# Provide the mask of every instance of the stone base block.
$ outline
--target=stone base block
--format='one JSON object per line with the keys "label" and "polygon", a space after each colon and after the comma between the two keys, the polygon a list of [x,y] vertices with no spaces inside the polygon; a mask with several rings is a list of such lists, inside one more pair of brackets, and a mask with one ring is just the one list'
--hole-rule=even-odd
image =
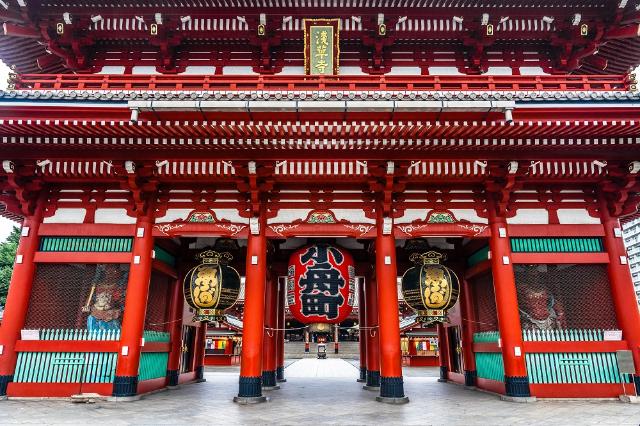
{"label": "stone base block", "polygon": [[509,402],[522,403],[532,403],[537,401],[537,398],[532,396],[526,397],[509,396],[505,395],[500,395],[501,400]]}
{"label": "stone base block", "polygon": [[268,398],[264,396],[252,397],[243,397],[237,396],[233,398],[233,402],[243,405],[255,404],[265,402],[269,401],[268,400]]}
{"label": "stone base block", "polygon": [[405,396],[403,397],[386,397],[376,396],[376,401],[385,403],[398,405],[401,404],[405,404],[409,402],[409,398]]}

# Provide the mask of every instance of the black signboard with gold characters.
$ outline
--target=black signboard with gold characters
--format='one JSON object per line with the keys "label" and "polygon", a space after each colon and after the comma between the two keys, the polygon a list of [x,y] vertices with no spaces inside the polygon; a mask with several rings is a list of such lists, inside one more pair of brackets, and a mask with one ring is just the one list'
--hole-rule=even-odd
{"label": "black signboard with gold characters", "polygon": [[402,293],[405,301],[418,315],[417,321],[423,323],[432,323],[447,321],[446,312],[455,305],[459,292],[459,279],[453,271],[440,263],[444,256],[436,251],[430,251],[425,253],[413,253],[410,258],[416,265],[405,272],[402,278]]}
{"label": "black signboard with gold characters", "polygon": [[233,305],[238,299],[240,288],[240,274],[232,267],[227,265],[232,259],[232,255],[226,252],[222,253],[210,250],[201,253],[196,257],[203,262],[189,271],[184,278],[183,291],[186,302],[197,311],[193,321],[220,321],[224,319],[224,311]]}

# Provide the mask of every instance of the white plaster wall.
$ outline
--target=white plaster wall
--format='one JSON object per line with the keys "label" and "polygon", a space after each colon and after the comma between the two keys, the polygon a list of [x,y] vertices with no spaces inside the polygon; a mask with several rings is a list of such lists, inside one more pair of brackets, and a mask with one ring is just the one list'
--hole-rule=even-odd
{"label": "white plaster wall", "polygon": [[134,66],[132,69],[132,74],[149,74],[158,75],[161,74],[157,72],[155,66]]}
{"label": "white plaster wall", "polygon": [[397,66],[399,67],[392,67],[390,71],[387,75],[421,75],[421,68],[419,67],[401,67]]}
{"label": "white plaster wall", "polygon": [[586,209],[558,209],[557,213],[560,224],[600,224],[600,219],[598,218],[591,217]]}
{"label": "white plaster wall", "polygon": [[370,219],[365,216],[365,212],[361,209],[332,209],[335,216],[338,221],[345,220],[354,223],[367,223],[374,224],[376,219]]}
{"label": "white plaster wall", "polygon": [[43,223],[71,223],[80,224],[84,222],[85,215],[87,210],[83,208],[58,208],[55,212],[53,216],[49,217],[43,219]]}
{"label": "white plaster wall", "polygon": [[428,209],[406,209],[403,216],[398,218],[394,219],[394,224],[403,224],[412,222],[416,220],[423,220],[427,217],[430,210]]}
{"label": "white plaster wall", "polygon": [[257,75],[250,66],[224,66],[223,69],[222,73],[225,75]]}
{"label": "white plaster wall", "polygon": [[289,223],[299,219],[304,220],[313,209],[280,209],[275,217],[267,220],[267,224],[280,223]]}
{"label": "white plaster wall", "polygon": [[521,75],[545,75],[548,74],[544,72],[541,67],[538,67],[532,66],[530,67],[520,67],[519,70]]}
{"label": "white plaster wall", "polygon": [[359,67],[340,67],[339,71],[340,75],[366,75],[366,73],[362,71],[363,70]]}
{"label": "white plaster wall", "polygon": [[513,70],[509,67],[488,67],[487,72],[483,74],[486,75],[513,75]]}
{"label": "white plaster wall", "polygon": [[488,219],[479,217],[474,209],[456,209],[454,210],[450,210],[458,220],[466,220],[473,223],[488,224]]}
{"label": "white plaster wall", "polygon": [[182,74],[183,75],[210,75],[215,73],[215,67],[211,66],[187,66]]}
{"label": "white plaster wall", "polygon": [[510,218],[507,218],[507,224],[549,224],[549,219],[547,210],[543,209],[519,209],[514,217]]}
{"label": "white plaster wall", "polygon": [[457,68],[455,67],[429,67],[429,73],[432,75],[464,75],[463,73],[459,72]]}
{"label": "white plaster wall", "polygon": [[281,75],[301,75],[305,74],[304,71],[304,67],[300,66],[283,66],[282,71],[278,74]]}
{"label": "white plaster wall", "polygon": [[156,222],[172,222],[178,219],[186,220],[189,213],[194,209],[188,208],[184,209],[167,209],[165,216],[160,216],[156,217]]}
{"label": "white plaster wall", "polygon": [[136,218],[127,215],[126,209],[97,209],[95,213],[95,223],[122,224],[136,224]]}

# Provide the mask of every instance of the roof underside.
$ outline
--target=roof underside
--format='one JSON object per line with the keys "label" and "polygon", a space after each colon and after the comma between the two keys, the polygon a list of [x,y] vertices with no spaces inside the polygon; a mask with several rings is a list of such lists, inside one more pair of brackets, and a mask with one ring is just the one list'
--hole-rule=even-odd
{"label": "roof underside", "polygon": [[[28,7],[20,7],[16,0],[8,0],[8,9],[0,12],[0,22],[5,21],[5,35],[0,35],[0,59],[23,73],[98,72],[105,66],[123,66],[127,71],[136,66],[150,66],[163,73],[182,73],[188,65],[208,67],[220,74],[225,67],[241,66],[262,74],[278,74],[286,67],[300,67],[302,63],[302,19],[307,18],[341,18],[341,67],[354,67],[369,75],[396,72],[416,73],[417,67],[423,75],[434,67],[452,67],[464,74],[485,73],[490,67],[539,67],[550,73],[606,74],[625,73],[640,63],[640,42],[637,32],[640,15],[633,2],[615,0],[511,0],[391,0],[209,0],[142,2],[110,1],[28,2]],[[256,30],[260,21],[266,24],[266,36],[259,38]],[[388,29],[385,37],[377,34],[381,18]],[[150,35],[150,26],[159,21],[158,35]],[[487,35],[487,25],[492,25],[493,35]],[[62,34],[56,28],[63,25]]]}

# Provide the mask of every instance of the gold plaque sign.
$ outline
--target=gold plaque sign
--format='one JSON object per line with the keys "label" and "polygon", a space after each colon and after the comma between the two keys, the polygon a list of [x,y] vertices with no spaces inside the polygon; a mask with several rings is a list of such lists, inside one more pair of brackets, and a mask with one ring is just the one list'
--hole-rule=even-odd
{"label": "gold plaque sign", "polygon": [[304,19],[304,45],[305,73],[311,75],[334,75],[338,74],[339,66],[339,29],[340,23],[339,19]]}

